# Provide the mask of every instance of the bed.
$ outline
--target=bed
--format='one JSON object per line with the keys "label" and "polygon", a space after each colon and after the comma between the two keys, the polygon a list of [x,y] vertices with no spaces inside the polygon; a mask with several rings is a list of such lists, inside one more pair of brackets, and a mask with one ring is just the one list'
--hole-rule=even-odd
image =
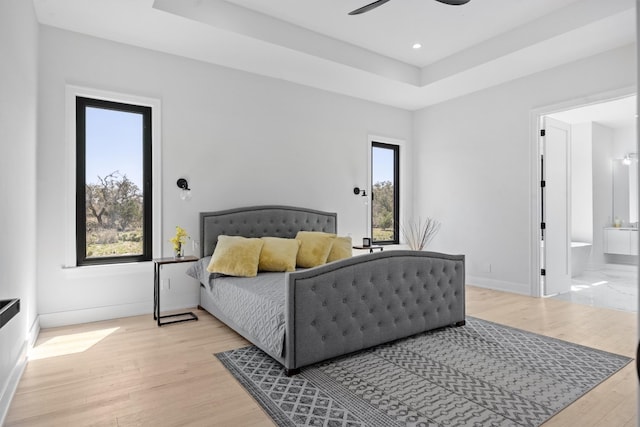
{"label": "bed", "polygon": [[300,368],[339,356],[437,328],[463,325],[465,321],[465,256],[403,250],[389,250],[350,257],[316,267],[283,273],[260,273],[256,278],[228,277],[207,273],[205,269],[218,241],[218,236],[271,237],[294,238],[299,230],[337,233],[337,214],[312,209],[283,206],[256,206],[200,214],[200,261],[194,265],[192,275],[201,281],[200,306],[281,363],[289,376],[298,372]]}

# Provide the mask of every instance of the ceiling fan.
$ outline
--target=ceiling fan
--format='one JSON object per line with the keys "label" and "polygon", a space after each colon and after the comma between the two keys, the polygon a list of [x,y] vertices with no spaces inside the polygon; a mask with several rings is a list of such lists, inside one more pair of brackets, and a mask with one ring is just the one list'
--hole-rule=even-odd
{"label": "ceiling fan", "polygon": [[[391,0],[378,0],[374,2],[350,12],[349,11],[349,15],[356,15],[364,13],[369,11],[382,5]],[[467,3],[471,0],[435,0],[448,5],[462,5]]]}

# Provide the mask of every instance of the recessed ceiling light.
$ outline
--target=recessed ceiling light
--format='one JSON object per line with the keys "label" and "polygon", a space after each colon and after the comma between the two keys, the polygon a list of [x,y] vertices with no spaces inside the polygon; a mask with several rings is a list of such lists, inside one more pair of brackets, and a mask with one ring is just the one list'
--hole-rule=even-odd
{"label": "recessed ceiling light", "polygon": [[423,46],[419,43],[414,43],[412,47],[414,48],[412,49],[419,49]]}

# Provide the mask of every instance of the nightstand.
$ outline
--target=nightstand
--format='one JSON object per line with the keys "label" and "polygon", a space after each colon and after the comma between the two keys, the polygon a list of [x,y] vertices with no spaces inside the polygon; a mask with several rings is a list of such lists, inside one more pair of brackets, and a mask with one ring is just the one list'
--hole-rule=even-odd
{"label": "nightstand", "polygon": [[[161,266],[169,264],[174,264],[188,262],[194,262],[198,260],[198,258],[194,256],[186,256],[182,257],[172,257],[153,259],[154,267],[154,320],[157,320],[157,325],[161,326],[173,323],[179,323],[198,319],[197,315],[192,312],[188,312],[165,315],[160,315],[160,285],[161,281],[160,276]],[[184,317],[181,319],[162,322],[162,319],[173,318],[176,317]]]}
{"label": "nightstand", "polygon": [[369,249],[369,252],[372,253],[374,252],[374,249],[379,249],[382,253],[383,249],[383,246],[379,245],[372,245],[368,246],[353,246],[353,249],[364,250]]}

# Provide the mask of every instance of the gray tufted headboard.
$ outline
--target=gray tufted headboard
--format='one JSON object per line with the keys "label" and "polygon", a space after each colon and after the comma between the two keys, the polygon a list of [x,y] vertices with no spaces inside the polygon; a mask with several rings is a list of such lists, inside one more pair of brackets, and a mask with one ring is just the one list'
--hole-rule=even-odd
{"label": "gray tufted headboard", "polygon": [[249,237],[262,237],[266,236],[290,238],[295,237],[298,231],[320,231],[332,233],[337,233],[337,214],[304,208],[272,205],[231,209],[222,211],[200,213],[200,257],[208,256],[213,253],[219,235],[229,235]]}

